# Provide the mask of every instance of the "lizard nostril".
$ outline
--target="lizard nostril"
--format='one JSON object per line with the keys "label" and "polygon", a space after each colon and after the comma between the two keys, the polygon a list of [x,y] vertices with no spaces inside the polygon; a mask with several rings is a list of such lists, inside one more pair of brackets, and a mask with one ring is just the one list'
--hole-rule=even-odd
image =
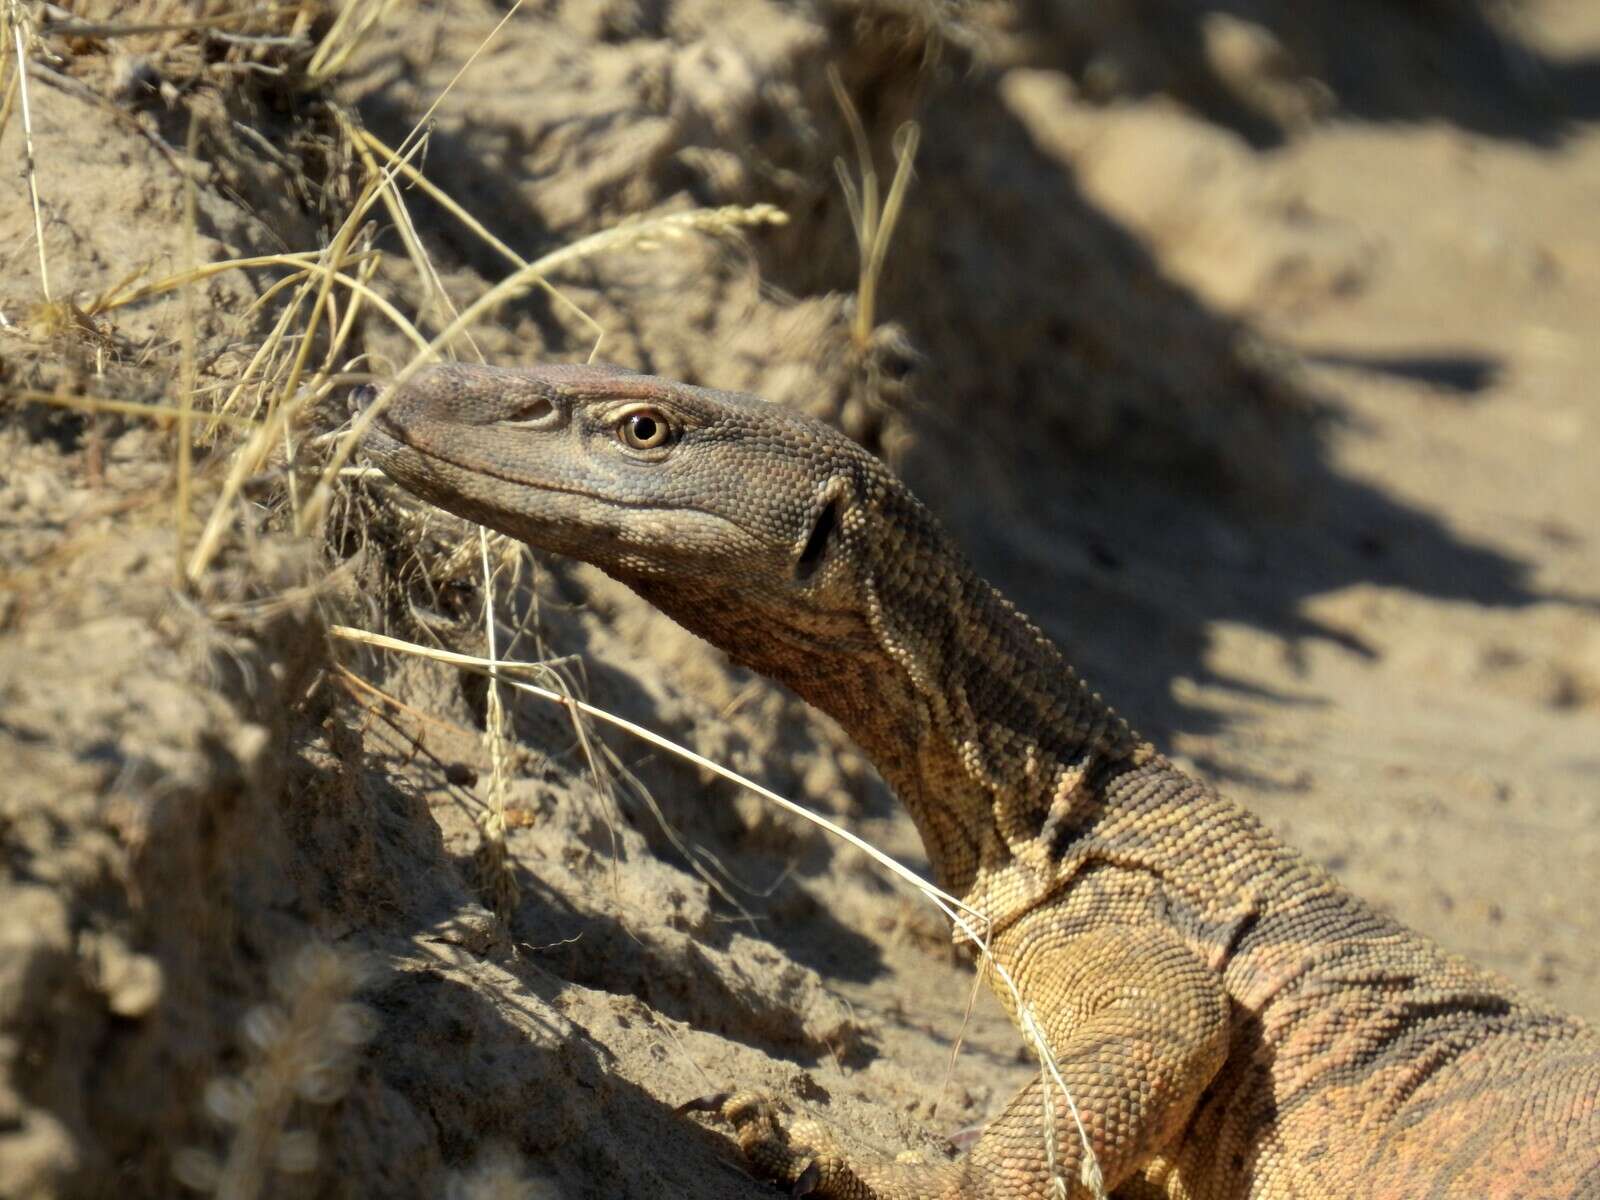
{"label": "lizard nostril", "polygon": [[554,411],[554,406],[548,398],[539,397],[520,407],[508,418],[499,422],[503,427],[539,427],[547,423]]}
{"label": "lizard nostril", "polygon": [[378,394],[378,388],[371,384],[365,384],[352,388],[348,395],[348,410],[353,415],[358,414],[369,406]]}

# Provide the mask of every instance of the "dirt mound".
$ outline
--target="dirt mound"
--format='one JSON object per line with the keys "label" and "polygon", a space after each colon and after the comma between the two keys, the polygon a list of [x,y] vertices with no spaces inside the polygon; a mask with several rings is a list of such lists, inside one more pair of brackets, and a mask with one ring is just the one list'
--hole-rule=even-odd
{"label": "dirt mound", "polygon": [[[1277,300],[1320,311],[1378,277],[1369,241],[1327,222],[1309,233],[1271,193],[1239,184],[1162,245],[1163,209],[1119,210],[1162,147],[1203,148],[1218,179],[1245,179],[1254,160],[1235,134],[1161,123],[1127,159],[1083,157],[1104,127],[1083,103],[1112,55],[1132,55],[1120,93],[1179,87],[1183,46],[1112,5],[1094,30],[1063,27],[1065,7],[681,2],[532,6],[497,32],[499,6],[300,8],[239,29],[161,2],[31,26],[27,105],[43,244],[25,186],[0,208],[0,388],[16,399],[95,397],[110,406],[7,405],[0,415],[0,945],[0,1195],[335,1194],[757,1195],[719,1135],[675,1115],[675,1104],[734,1085],[764,1088],[894,1151],[983,1120],[1029,1072],[1008,1025],[984,1002],[946,1079],[970,984],[941,927],[860,856],[696,767],[504,690],[505,717],[481,672],[340,640],[335,625],[481,654],[488,601],[502,658],[555,660],[550,679],[830,815],[914,864],[921,847],[870,767],[829,723],[694,640],[594,570],[532,557],[415,504],[353,464],[317,513],[352,381],[405,363],[415,342],[385,302],[428,337],[520,263],[600,235],[555,276],[563,298],[529,289],[454,347],[505,364],[590,352],[669,376],[755,391],[834,421],[902,467],[972,546],[976,559],[1218,774],[1238,766],[1224,718],[1183,699],[1220,626],[1255,620],[1282,641],[1248,643],[1231,665],[1308,654],[1298,621],[1358,643],[1368,611],[1352,601],[1299,605],[1362,581],[1457,604],[1533,605],[1533,569],[1455,541],[1437,517],[1342,477],[1303,374],[1250,323]],[[1217,20],[1261,22],[1302,67],[1285,77],[1273,52],[1249,61],[1274,82],[1252,118],[1297,130],[1338,83],[1326,13],[1190,15],[1218,72]],[[856,224],[834,160],[864,184],[854,118],[885,197],[908,120],[921,129],[913,180],[868,311]],[[1513,702],[1546,707],[1543,650],[1476,664]],[[1476,27],[1470,11],[1369,6],[1412,53],[1436,21]],[[471,226],[387,157],[427,112],[427,142],[411,162],[477,222]],[[1564,609],[1533,619],[1538,646],[1586,635],[1591,625]],[[1565,711],[1586,715],[1600,691],[1583,665],[1568,668]],[[1377,564],[1349,523],[1394,539],[1394,566]],[[22,109],[1,107],[0,153],[19,152]],[[1281,514],[1275,559],[1249,509]],[[194,453],[180,457],[171,425],[187,410]],[[1474,785],[1495,806],[1500,774]]]}

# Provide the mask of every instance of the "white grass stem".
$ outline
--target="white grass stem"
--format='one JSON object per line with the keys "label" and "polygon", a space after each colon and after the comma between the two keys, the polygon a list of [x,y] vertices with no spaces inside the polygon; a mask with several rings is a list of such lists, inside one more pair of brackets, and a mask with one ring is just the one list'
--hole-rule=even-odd
{"label": "white grass stem", "polygon": [[30,193],[35,230],[42,293],[47,304],[53,300],[50,282],[43,228],[42,209],[38,187],[29,91],[23,12],[20,4],[11,4],[10,19],[16,54],[21,117],[24,136],[24,162]]}
{"label": "white grass stem", "polygon": [[506,807],[507,777],[506,729],[507,719],[500,691],[500,676],[494,608],[494,573],[490,559],[488,530],[478,525],[477,531],[484,588],[484,620],[488,650],[489,674],[484,738],[491,768],[488,811],[480,822],[480,832],[486,843],[482,855],[482,868],[488,877],[484,881],[491,905],[502,921],[509,921],[518,899],[520,890],[508,862]]}
{"label": "white grass stem", "polygon": [[[183,290],[183,323],[180,340],[180,375],[179,416],[177,424],[177,481],[175,501],[175,554],[173,566],[176,582],[181,588],[190,577],[184,569],[184,554],[192,518],[190,501],[193,453],[192,420],[197,371],[196,351],[197,323],[193,287]],[[184,241],[189,270],[198,266],[197,190],[192,169],[197,154],[199,127],[197,119],[191,111],[186,134],[186,153],[190,169],[184,170]]]}
{"label": "white grass stem", "polygon": [[[621,729],[646,742],[758,794],[781,808],[816,824],[853,846],[933,901],[951,918],[959,920],[964,930],[972,932],[974,927],[958,917],[958,910],[980,925],[988,923],[981,913],[927,881],[857,835],[769,789],[654,732],[600,708],[551,689],[516,680],[504,680],[510,687],[564,706]],[[495,660],[434,648],[346,626],[334,625],[328,631],[335,637],[379,648],[411,654],[479,671],[544,673],[546,664]]]}

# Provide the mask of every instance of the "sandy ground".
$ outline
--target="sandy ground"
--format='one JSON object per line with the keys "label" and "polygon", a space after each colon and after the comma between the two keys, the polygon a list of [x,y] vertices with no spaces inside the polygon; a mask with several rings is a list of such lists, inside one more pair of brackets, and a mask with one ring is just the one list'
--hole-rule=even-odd
{"label": "sandy ground", "polygon": [[[1338,121],[1263,155],[1173,112],[1094,113],[1056,137],[1082,172],[1086,192],[1138,228],[1185,282],[1301,354],[1309,386],[1328,400],[1338,421],[1329,459],[1335,496],[1281,541],[1261,528],[1197,529],[1212,551],[1198,573],[1127,555],[1130,591],[1169,610],[1172,622],[1205,621],[1196,662],[1174,666],[1173,695],[1184,707],[1215,715],[1216,727],[1196,732],[1177,717],[1172,744],[1363,893],[1452,946],[1591,1017],[1599,1016],[1594,926],[1600,859],[1597,701],[1600,697],[1600,564],[1592,531],[1600,510],[1592,301],[1600,282],[1594,215],[1600,202],[1600,136],[1581,125],[1550,145],[1476,135],[1440,122],[1386,126]],[[1533,10],[1549,43],[1575,62],[1600,45],[1600,20],[1574,3]],[[1353,550],[1371,565],[1342,582],[1335,562]]]}
{"label": "sandy ground", "polygon": [[[1000,5],[981,54],[882,6],[534,5],[465,74],[436,110],[424,170],[519,254],[532,257],[627,218],[710,204],[778,203],[792,219],[736,248],[695,238],[588,260],[559,281],[606,329],[605,357],[699,382],[752,389],[833,420],[890,457],[951,524],[981,568],[1039,620],[1133,723],[1380,906],[1558,1005],[1600,1020],[1600,424],[1591,393],[1600,365],[1600,12],[1577,0],[1527,3],[1489,70],[1476,24],[1458,38],[1380,3],[1283,13],[1217,5],[1195,38],[1127,23],[1068,29],[1049,6]],[[0,1196],[171,1195],[176,1174],[217,1195],[484,1195],[497,1177],[525,1180],[523,1195],[759,1195],[721,1132],[672,1108],[730,1085],[765,1088],[876,1149],[930,1148],[988,1118],[1031,1070],[1014,1033],[948,950],[941,920],[863,860],[736,789],[615,734],[587,743],[557,710],[513,705],[508,852],[520,895],[497,916],[479,853],[491,777],[484,683],[468,673],[328,641],[331,622],[481,651],[483,593],[474,537],[369,478],[349,483],[325,526],[297,537],[282,461],[252,482],[211,575],[181,595],[172,591],[171,437],[139,419],[8,406],[0,414],[0,756]],[[271,275],[229,270],[191,292],[86,314],[108,286],[210,259],[319,248],[355,193],[323,96],[396,145],[503,14],[465,3],[378,25],[323,87],[251,92],[180,38],[129,64],[92,40],[59,39],[31,107],[55,287],[81,308],[42,317],[31,205],[15,179],[0,202],[0,384],[170,403],[192,340],[201,406],[237,383],[265,326],[242,318]],[[582,567],[526,559],[496,587],[503,655],[561,656],[587,696],[835,816],[907,862],[922,861],[911,825],[839,732]],[[915,116],[925,136],[869,346],[848,336],[857,257],[830,163],[851,149],[821,68],[836,62],[886,166],[893,129]],[[431,331],[508,269],[505,257],[413,190],[406,199],[440,282],[432,292],[383,216],[377,288]],[[474,331],[493,361],[583,357],[593,336],[559,304],[534,295]],[[262,1006],[325,1034],[319,1079],[278,1111],[217,1086],[275,1061]],[[309,1173],[239,1149],[259,1129],[315,1140]],[[393,328],[368,315],[352,342],[382,371],[409,352]],[[200,456],[196,529],[227,472],[227,441]],[[332,389],[296,431],[311,438],[344,422],[342,392]],[[294,957],[307,942],[336,947],[334,964]],[[198,179],[191,239],[184,179]]]}

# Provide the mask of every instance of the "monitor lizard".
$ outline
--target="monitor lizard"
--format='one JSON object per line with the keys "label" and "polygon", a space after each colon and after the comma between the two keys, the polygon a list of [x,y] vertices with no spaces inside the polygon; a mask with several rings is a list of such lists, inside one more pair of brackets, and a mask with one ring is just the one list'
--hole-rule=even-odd
{"label": "monitor lizard", "polygon": [[[988,918],[992,957],[982,969],[1015,1020],[1016,1000],[997,974],[1003,968],[1050,1043],[1107,1187],[1123,1198],[1439,1197],[1600,1198],[1600,1038],[1580,1019],[1557,1012],[1380,913],[1271,834],[1252,814],[1177,768],[1088,688],[1044,635],[971,568],[928,511],[881,462],[837,431],[763,400],[600,366],[438,366],[404,382],[372,423],[365,446],[388,475],[418,496],[540,549],[591,562],[730,655],[835,717],[876,764],[917,825],[937,884]],[[785,1127],[771,1102],[748,1093],[716,1099],[754,1169],[799,1191],[842,1200],[1009,1197],[1080,1195],[1081,1142],[1064,1103],[1051,1106],[1058,1126],[1048,1153],[1039,1080],[1019,1093],[959,1161],[931,1163],[853,1159],[811,1123]]]}

